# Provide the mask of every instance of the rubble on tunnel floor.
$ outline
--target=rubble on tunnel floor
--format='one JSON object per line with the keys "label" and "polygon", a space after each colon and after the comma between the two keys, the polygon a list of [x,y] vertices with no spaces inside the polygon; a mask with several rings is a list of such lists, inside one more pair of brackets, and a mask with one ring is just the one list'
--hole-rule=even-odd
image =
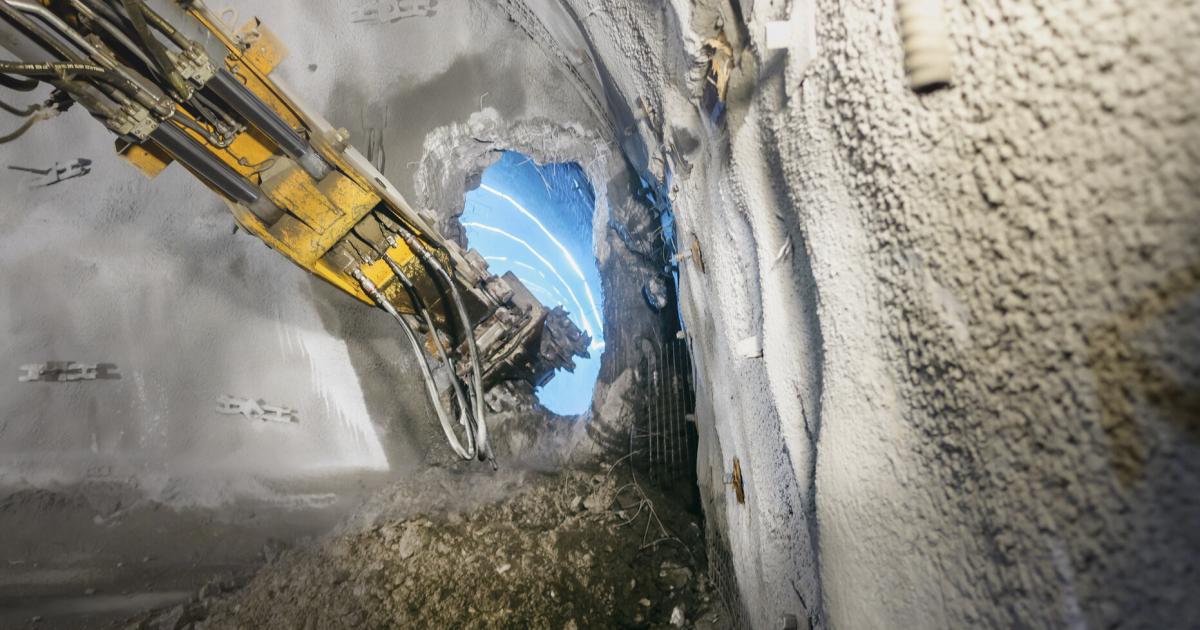
{"label": "rubble on tunnel floor", "polygon": [[705,547],[701,521],[683,503],[679,493],[665,493],[628,467],[628,458],[613,467],[547,473],[512,469],[494,475],[457,473],[437,467],[388,488],[370,500],[339,529],[313,545],[283,551],[241,589],[226,593],[227,584],[215,581],[186,604],[133,619],[119,627],[134,629],[209,630],[241,628],[282,629],[499,627],[503,628],[673,627],[730,628],[706,576]]}

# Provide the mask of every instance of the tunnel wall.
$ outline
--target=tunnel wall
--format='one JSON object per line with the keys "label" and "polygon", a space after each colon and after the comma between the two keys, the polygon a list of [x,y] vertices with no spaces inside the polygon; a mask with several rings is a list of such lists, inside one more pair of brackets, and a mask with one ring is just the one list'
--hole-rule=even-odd
{"label": "tunnel wall", "polygon": [[[807,232],[818,280],[826,347],[833,347],[846,312],[865,305],[870,360],[887,366],[873,383],[852,359],[839,366],[827,357],[823,411],[835,413],[837,398],[852,404],[822,420],[816,484],[824,599],[830,619],[842,627],[1015,625],[1164,627],[1197,623],[1200,609],[1186,594],[1200,561],[1198,518],[1200,412],[1195,395],[1200,373],[1194,357],[1200,343],[1200,273],[1194,245],[1200,232],[1200,128],[1195,121],[1200,82],[1190,71],[1200,57],[1189,41],[1200,25],[1196,4],[1114,2],[945,3],[956,56],[954,88],[921,98],[906,89],[900,71],[895,14],[845,3],[818,2],[818,57],[774,131],[784,156],[784,179]],[[847,259],[830,232],[851,214],[866,257]],[[871,291],[868,304],[838,300],[856,287]]]}
{"label": "tunnel wall", "polygon": [[[514,19],[562,24],[564,10],[582,32],[543,42],[553,58],[590,50],[584,79],[617,122],[613,131],[636,169],[660,177],[670,169],[682,238],[696,237],[704,259],[685,262],[682,305],[697,365],[700,474],[718,579],[729,579],[737,612],[756,627],[780,627],[788,613],[819,627],[1181,627],[1200,619],[1194,588],[1200,547],[1198,367],[1200,279],[1194,248],[1200,227],[1200,128],[1197,117],[1200,10],[1191,3],[944,2],[954,53],[952,87],[920,96],[907,87],[895,6],[826,0],[641,3],[505,1]],[[717,122],[701,110],[708,57],[702,44],[723,30],[735,53],[726,116]],[[787,49],[766,48],[766,24],[790,21]],[[737,503],[727,482],[736,456],[745,477],[746,504]]]}

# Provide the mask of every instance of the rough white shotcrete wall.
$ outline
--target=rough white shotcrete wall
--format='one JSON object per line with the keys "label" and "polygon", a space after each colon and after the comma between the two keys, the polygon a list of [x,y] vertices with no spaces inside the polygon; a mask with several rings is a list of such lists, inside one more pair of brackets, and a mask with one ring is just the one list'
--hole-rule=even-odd
{"label": "rough white shotcrete wall", "polygon": [[[1200,8],[1193,3],[946,3],[956,56],[954,88],[924,98],[907,93],[895,62],[898,46],[893,13],[845,3],[819,2],[819,58],[794,105],[774,124],[791,196],[809,233],[822,305],[849,289],[836,280],[844,266],[825,227],[851,213],[865,234],[866,262],[849,275],[871,290],[868,326],[900,401],[847,373],[845,397],[864,401],[855,414],[822,420],[817,479],[824,598],[831,620],[846,627],[994,625],[1185,627],[1200,623],[1200,605],[1192,596],[1200,554],[1200,458],[1199,367],[1194,358],[1200,342],[1200,268],[1194,251],[1200,227],[1200,130],[1196,122],[1200,83],[1195,74]],[[846,311],[822,312],[823,327]]]}
{"label": "rough white shotcrete wall", "polygon": [[[682,300],[699,374],[700,477],[709,527],[733,568],[744,611],[756,627],[779,627],[785,614],[825,627],[1189,627],[1200,622],[1195,590],[1200,559],[1200,410],[1195,393],[1200,385],[1200,272],[1194,248],[1200,233],[1200,86],[1199,7],[1186,2],[945,2],[956,76],[951,88],[923,96],[907,89],[895,4],[825,0],[638,3],[621,0],[545,2],[509,0],[514,19],[554,21],[564,5],[574,17],[591,54],[582,85],[597,85],[636,167],[657,175],[671,167],[682,234],[701,243],[706,271],[686,262]],[[736,51],[728,117],[716,127],[698,113],[707,59],[700,44],[723,29]],[[747,503],[739,506],[725,480],[737,456],[745,476]],[[552,57],[567,58],[579,34],[548,44]],[[766,49],[770,22],[789,36],[784,49]]]}

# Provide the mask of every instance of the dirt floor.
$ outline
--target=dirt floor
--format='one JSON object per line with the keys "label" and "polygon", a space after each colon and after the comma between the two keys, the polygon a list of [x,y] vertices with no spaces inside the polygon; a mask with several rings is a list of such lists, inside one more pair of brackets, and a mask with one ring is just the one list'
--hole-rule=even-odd
{"label": "dirt floor", "polygon": [[379,493],[338,528],[317,542],[284,550],[242,587],[234,580],[215,580],[181,604],[110,627],[149,629],[283,629],[495,627],[500,628],[581,628],[730,627],[705,576],[704,536],[697,516],[689,510],[691,490],[661,492],[621,463],[615,468],[551,473],[525,470],[457,472],[437,467]]}
{"label": "dirt floor", "polygon": [[78,630],[106,627],[139,612],[189,602],[197,588],[213,579],[230,585],[246,581],[268,559],[285,547],[313,540],[332,529],[358,506],[369,489],[359,486],[372,480],[360,477],[295,488],[277,487],[271,500],[240,500],[209,507],[184,507],[146,498],[144,488],[127,481],[88,482],[41,488],[24,487],[0,489],[0,619],[0,628],[46,628]]}

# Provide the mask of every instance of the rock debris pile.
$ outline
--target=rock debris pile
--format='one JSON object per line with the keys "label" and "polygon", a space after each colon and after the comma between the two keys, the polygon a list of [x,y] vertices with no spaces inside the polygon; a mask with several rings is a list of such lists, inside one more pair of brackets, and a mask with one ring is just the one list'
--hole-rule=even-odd
{"label": "rock debris pile", "polygon": [[700,525],[681,499],[651,486],[621,465],[617,469],[552,473],[516,471],[491,475],[455,475],[436,469],[386,490],[328,538],[314,545],[284,551],[240,590],[208,589],[187,605],[131,622],[127,628],[208,630],[231,628],[278,629],[492,627],[508,628],[669,627],[727,627],[705,575],[704,537]]}

